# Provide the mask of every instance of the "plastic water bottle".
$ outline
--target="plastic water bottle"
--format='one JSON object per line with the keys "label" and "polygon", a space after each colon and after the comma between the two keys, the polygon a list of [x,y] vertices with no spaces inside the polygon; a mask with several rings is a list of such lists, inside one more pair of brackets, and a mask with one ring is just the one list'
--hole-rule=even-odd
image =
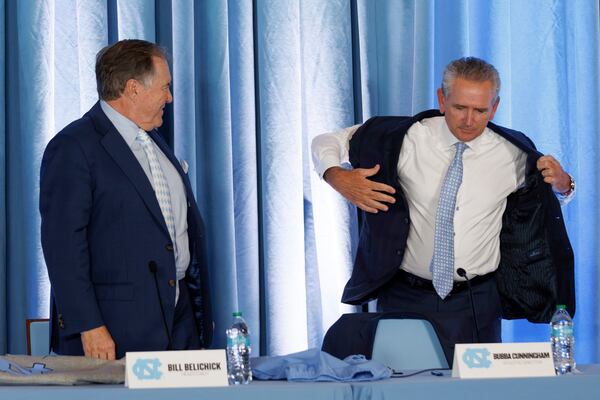
{"label": "plastic water bottle", "polygon": [[574,372],[575,368],[574,351],[574,335],[573,322],[567,310],[565,305],[557,305],[557,308],[551,320],[550,326],[551,330],[551,343],[555,370],[557,375],[561,375]]}
{"label": "plastic water bottle", "polygon": [[226,330],[227,340],[227,363],[229,384],[239,385],[240,384],[246,384],[252,381],[252,373],[250,365],[250,358],[251,348],[249,331],[246,323],[242,316],[242,312],[233,312],[233,322],[230,328]]}

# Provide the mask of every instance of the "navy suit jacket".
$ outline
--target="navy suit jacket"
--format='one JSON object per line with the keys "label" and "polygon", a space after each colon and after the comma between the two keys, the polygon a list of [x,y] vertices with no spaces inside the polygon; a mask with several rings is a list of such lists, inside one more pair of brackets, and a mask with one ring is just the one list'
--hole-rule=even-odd
{"label": "navy suit jacket", "polygon": [[[557,304],[565,304],[571,315],[575,314],[574,256],[565,227],[560,205],[550,185],[546,184],[536,167],[537,160],[542,154],[537,151],[532,141],[523,133],[490,123],[487,127],[509,141],[527,154],[525,185],[507,198],[507,205],[503,215],[500,242],[501,261],[496,274],[496,278],[502,302],[503,317],[507,319],[526,318],[533,322],[549,322]],[[410,217],[407,201],[398,180],[397,168],[400,151],[405,134],[413,124],[425,118],[441,116],[438,110],[429,110],[412,117],[374,117],[365,122],[355,133],[350,142],[350,162],[354,168],[370,168],[377,164],[381,164],[381,169],[372,179],[394,187],[396,200],[385,213],[361,213],[360,238],[352,274],[344,290],[342,301],[349,304],[360,304],[378,297],[379,292],[396,274],[403,258],[410,225]]]}
{"label": "navy suit jacket", "polygon": [[[51,348],[61,354],[83,354],[79,333],[102,325],[107,326],[116,344],[117,358],[122,357],[126,351],[165,350],[168,342],[162,317],[154,277],[149,268],[149,261],[156,261],[158,283],[169,329],[173,326],[175,303],[175,262],[171,239],[151,184],[144,171],[121,135],[96,103],[83,117],[67,126],[50,141],[43,156],[40,177],[40,209],[42,220],[41,233],[42,245],[52,287]],[[189,334],[199,335],[202,347],[209,347],[212,337],[212,323],[207,266],[204,245],[203,223],[194,198],[189,180],[171,150],[155,130],[150,135],[179,172],[185,187],[188,204],[188,228],[191,262],[185,277],[192,301],[197,326]]]}

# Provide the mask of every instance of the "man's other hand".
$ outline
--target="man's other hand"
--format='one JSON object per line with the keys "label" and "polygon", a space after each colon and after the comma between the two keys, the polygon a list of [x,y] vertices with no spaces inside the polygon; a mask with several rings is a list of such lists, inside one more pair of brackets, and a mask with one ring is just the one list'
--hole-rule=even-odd
{"label": "man's other hand", "polygon": [[562,194],[568,192],[571,188],[571,178],[563,169],[558,161],[552,155],[547,155],[539,158],[537,162],[537,168],[541,173],[546,183],[551,184],[554,191]]}
{"label": "man's other hand", "polygon": [[88,357],[109,360],[115,360],[116,355],[115,352],[115,344],[108,330],[105,325],[101,326],[81,333],[81,339],[85,356]]}
{"label": "man's other hand", "polygon": [[395,198],[389,195],[395,193],[395,189],[388,185],[372,181],[368,178],[377,174],[380,168],[379,164],[369,169],[359,168],[351,170],[347,170],[340,167],[334,167],[327,169],[323,175],[324,180],[343,196],[359,208],[367,212],[374,213],[388,210],[386,203],[392,204],[395,203]]}

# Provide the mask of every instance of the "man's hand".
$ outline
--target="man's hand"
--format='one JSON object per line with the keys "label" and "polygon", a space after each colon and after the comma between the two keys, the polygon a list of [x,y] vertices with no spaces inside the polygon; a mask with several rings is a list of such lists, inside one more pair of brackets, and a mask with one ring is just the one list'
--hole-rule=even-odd
{"label": "man's hand", "polygon": [[537,162],[537,168],[541,173],[546,183],[551,184],[554,191],[562,194],[568,192],[571,187],[571,178],[562,168],[559,162],[555,158],[550,155],[546,155],[539,158]]}
{"label": "man's hand", "polygon": [[81,339],[85,356],[88,357],[109,360],[115,360],[116,355],[115,352],[115,344],[108,330],[105,325],[101,326],[81,333]]}
{"label": "man's hand", "polygon": [[366,178],[376,175],[381,166],[377,165],[368,169],[361,168],[350,170],[346,170],[340,167],[333,167],[326,170],[323,177],[331,186],[343,196],[355,205],[366,212],[375,213],[379,211],[387,211],[388,207],[385,203],[395,204],[395,198],[389,195],[395,193],[395,189],[388,185],[372,181]]}

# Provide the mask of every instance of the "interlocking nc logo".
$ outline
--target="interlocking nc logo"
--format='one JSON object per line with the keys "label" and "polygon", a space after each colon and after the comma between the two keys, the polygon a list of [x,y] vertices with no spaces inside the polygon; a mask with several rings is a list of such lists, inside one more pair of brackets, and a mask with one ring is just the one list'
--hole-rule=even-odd
{"label": "interlocking nc logo", "polygon": [[489,360],[490,352],[485,348],[467,348],[464,353],[462,358],[467,367],[472,368],[489,368],[492,362]]}
{"label": "interlocking nc logo", "polygon": [[133,372],[139,380],[158,380],[162,377],[162,372],[158,369],[161,365],[159,359],[138,359],[135,363],[132,368]]}

